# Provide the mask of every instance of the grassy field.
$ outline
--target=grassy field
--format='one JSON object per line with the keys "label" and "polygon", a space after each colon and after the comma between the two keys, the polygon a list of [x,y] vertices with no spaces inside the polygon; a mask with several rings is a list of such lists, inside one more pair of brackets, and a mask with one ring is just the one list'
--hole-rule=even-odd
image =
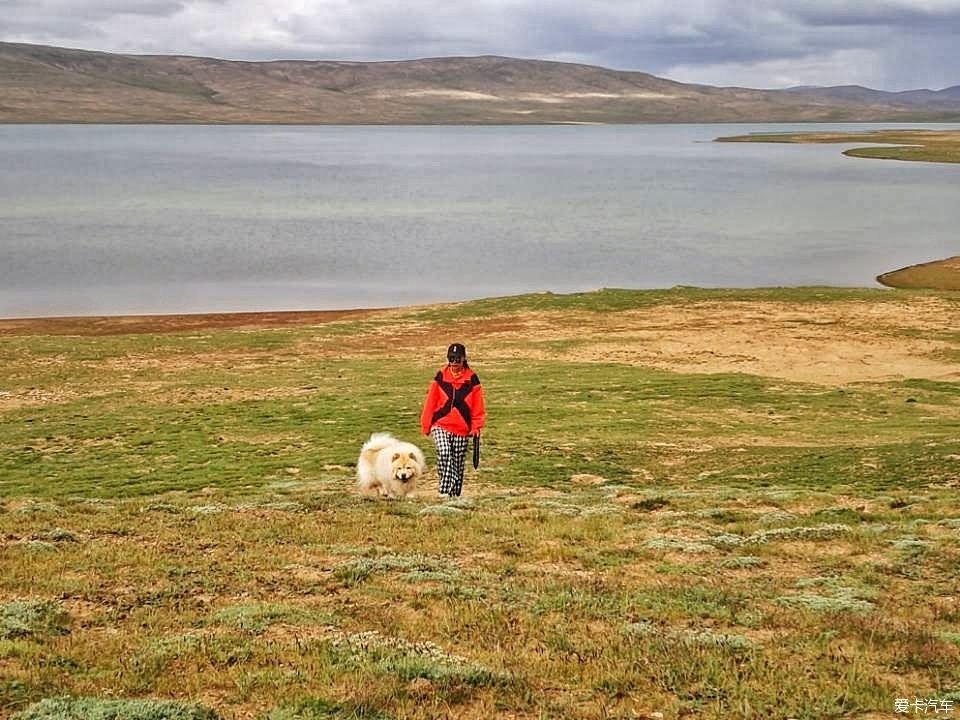
{"label": "grassy field", "polygon": [[[110,334],[103,322],[0,324],[0,717],[37,720],[319,719],[324,718],[895,718],[898,699],[942,717],[960,701],[960,300],[947,292],[810,289],[607,291],[568,296],[547,294],[357,314],[328,322],[178,328],[170,318],[136,334]],[[452,340],[464,341],[486,389],[490,420],[480,470],[469,470],[463,499],[440,502],[430,476],[417,497],[403,502],[363,500],[352,490],[355,456],[369,432],[385,430],[414,442],[425,386]]]}
{"label": "grassy field", "polygon": [[864,132],[815,132],[793,133],[759,133],[742,136],[735,136],[716,138],[720,142],[761,142],[802,143],[877,144],[873,146],[851,148],[844,151],[845,155],[854,157],[952,163],[960,162],[960,130],[919,130],[884,130]]}

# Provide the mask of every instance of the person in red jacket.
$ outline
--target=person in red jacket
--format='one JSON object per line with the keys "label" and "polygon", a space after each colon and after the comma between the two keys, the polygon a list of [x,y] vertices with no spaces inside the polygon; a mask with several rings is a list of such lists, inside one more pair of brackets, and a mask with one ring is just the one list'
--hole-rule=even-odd
{"label": "person in red jacket", "polygon": [[439,370],[429,385],[421,414],[421,430],[423,434],[432,436],[436,450],[440,497],[459,497],[462,491],[466,450],[470,436],[478,436],[485,423],[485,408],[483,390],[478,377],[469,367],[464,344],[452,343],[447,350],[447,365]]}

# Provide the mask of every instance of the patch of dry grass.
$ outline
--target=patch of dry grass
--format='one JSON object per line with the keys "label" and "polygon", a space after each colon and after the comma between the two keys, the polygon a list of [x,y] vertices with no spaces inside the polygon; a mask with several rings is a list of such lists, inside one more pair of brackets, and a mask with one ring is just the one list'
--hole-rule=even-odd
{"label": "patch of dry grass", "polygon": [[908,289],[923,289],[960,290],[960,255],[941,260],[913,265],[877,276],[877,281],[890,287]]}

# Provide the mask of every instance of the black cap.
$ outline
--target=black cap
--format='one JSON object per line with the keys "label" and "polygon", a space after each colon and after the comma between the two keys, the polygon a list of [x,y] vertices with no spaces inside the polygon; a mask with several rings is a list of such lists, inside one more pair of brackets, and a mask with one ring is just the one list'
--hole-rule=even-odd
{"label": "black cap", "polygon": [[453,343],[448,347],[447,354],[448,359],[452,357],[461,358],[466,358],[466,350],[463,344],[457,343]]}

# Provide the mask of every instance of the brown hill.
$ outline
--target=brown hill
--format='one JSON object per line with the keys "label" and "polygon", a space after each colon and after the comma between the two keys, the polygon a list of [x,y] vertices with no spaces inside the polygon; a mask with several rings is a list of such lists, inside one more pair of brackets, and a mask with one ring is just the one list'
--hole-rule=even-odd
{"label": "brown hill", "polygon": [[894,93],[845,94],[807,88],[803,92],[720,88],[679,83],[646,74],[576,64],[486,56],[383,62],[306,61],[241,62],[197,57],[124,55],[23,44],[0,43],[0,122],[194,123],[441,124],[594,122],[598,123],[780,121],[913,121],[960,120],[960,100],[945,95],[939,103],[911,103]]}

